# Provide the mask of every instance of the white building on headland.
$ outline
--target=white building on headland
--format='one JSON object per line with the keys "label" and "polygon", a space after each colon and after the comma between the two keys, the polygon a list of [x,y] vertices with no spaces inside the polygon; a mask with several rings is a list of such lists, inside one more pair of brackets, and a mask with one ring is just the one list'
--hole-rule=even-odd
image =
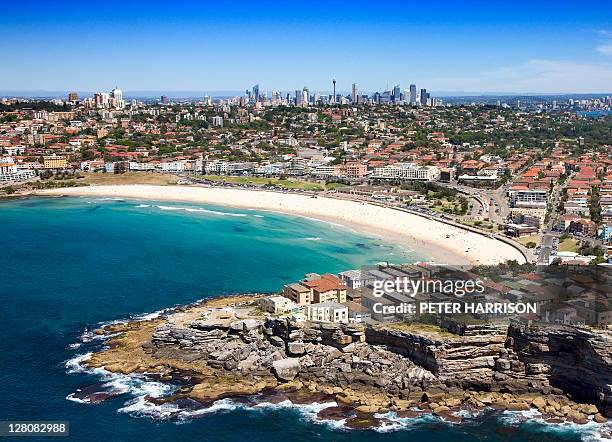
{"label": "white building on headland", "polygon": [[305,313],[307,320],[311,321],[324,322],[345,323],[349,323],[348,308],[342,304],[335,302],[322,302],[324,303],[310,304],[305,306]]}
{"label": "white building on headland", "polygon": [[281,314],[289,312],[295,309],[299,308],[299,306],[289,299],[283,296],[269,296],[259,300],[259,304],[262,310],[269,313],[277,314]]}

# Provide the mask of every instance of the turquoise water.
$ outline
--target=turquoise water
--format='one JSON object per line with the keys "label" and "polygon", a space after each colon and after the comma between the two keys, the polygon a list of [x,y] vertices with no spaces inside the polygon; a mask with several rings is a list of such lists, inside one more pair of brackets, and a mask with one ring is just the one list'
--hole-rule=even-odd
{"label": "turquoise water", "polygon": [[418,255],[381,242],[379,238],[367,237],[327,223],[264,212],[176,203],[84,198],[39,198],[0,202],[2,237],[0,292],[2,338],[0,342],[0,420],[69,420],[73,441],[234,441],[315,440],[338,441],[382,440],[389,441],[426,439],[432,441],[581,440],[578,433],[570,429],[556,429],[536,423],[517,423],[511,418],[489,414],[456,427],[434,420],[404,422],[406,429],[386,433],[335,429],[328,424],[312,422],[313,408],[278,407],[250,409],[225,401],[213,412],[171,421],[159,420],[161,410],[144,408],[141,400],[145,394],[154,395],[169,387],[154,382],[118,377],[104,379],[126,392],[99,404],[84,404],[65,399],[78,389],[100,382],[100,374],[79,372],[65,362],[96,348],[97,342],[75,346],[83,333],[102,322],[120,319],[211,296],[240,292],[273,291],[309,272],[335,272],[379,261],[415,261]]}

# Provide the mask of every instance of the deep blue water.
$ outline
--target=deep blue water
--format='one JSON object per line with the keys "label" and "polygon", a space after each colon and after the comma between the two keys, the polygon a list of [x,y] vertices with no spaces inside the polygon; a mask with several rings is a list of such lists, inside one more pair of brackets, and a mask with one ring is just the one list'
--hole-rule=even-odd
{"label": "deep blue water", "polygon": [[304,412],[291,408],[252,410],[231,407],[180,423],[157,420],[124,411],[137,408],[133,394],[125,394],[98,404],[82,404],[65,399],[76,390],[100,381],[99,375],[68,372],[65,363],[87,348],[70,348],[84,332],[101,322],[128,317],[219,294],[278,290],[284,283],[298,279],[306,272],[338,271],[381,260],[414,261],[416,255],[326,223],[263,212],[195,205],[78,198],[35,198],[0,203],[2,249],[0,253],[0,330],[0,420],[69,420],[72,441],[231,441],[318,440],[333,441],[388,440],[468,441],[579,440],[578,432],[555,430],[537,423],[504,424],[493,414],[455,427],[438,421],[416,422],[408,429],[386,433],[338,430],[324,424],[312,422]]}

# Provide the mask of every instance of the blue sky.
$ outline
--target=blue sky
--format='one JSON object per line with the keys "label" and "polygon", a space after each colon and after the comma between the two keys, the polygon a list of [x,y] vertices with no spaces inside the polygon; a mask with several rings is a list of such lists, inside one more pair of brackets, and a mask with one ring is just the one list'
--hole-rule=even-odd
{"label": "blue sky", "polygon": [[125,90],[194,91],[242,90],[259,82],[261,90],[293,90],[307,86],[312,90],[329,91],[331,77],[337,78],[339,90],[348,91],[355,81],[363,91],[382,90],[397,83],[406,89],[411,82],[434,91],[519,92],[612,92],[612,3],[606,0],[558,1],[418,1],[379,2],[266,1],[250,2],[230,1],[120,2],[20,1],[2,4],[0,16],[0,90],[108,90],[117,85]]}

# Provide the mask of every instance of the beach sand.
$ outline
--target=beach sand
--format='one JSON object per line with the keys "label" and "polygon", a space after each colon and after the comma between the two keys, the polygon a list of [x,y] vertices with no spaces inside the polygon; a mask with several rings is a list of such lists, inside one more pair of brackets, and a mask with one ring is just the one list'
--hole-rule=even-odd
{"label": "beach sand", "polygon": [[516,260],[520,263],[525,263],[525,258],[517,249],[501,241],[440,222],[405,212],[366,203],[323,197],[312,198],[308,195],[233,188],[139,185],[108,185],[52,189],[37,191],[36,195],[97,196],[131,198],[142,200],[175,201],[220,205],[242,208],[265,210],[314,218],[343,225],[361,232],[377,235],[416,251],[418,255],[441,264],[465,265],[470,264],[483,264],[492,265],[509,260]]}

